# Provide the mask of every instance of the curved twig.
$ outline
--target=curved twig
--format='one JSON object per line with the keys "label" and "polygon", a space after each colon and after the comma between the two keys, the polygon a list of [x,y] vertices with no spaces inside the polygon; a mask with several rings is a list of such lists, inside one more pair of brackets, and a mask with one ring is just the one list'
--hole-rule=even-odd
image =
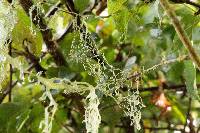
{"label": "curved twig", "polygon": [[188,51],[190,56],[190,57],[197,66],[200,71],[200,59],[197,53],[194,49],[190,40],[189,39],[189,38],[185,31],[181,25],[174,11],[170,6],[168,1],[166,0],[160,0],[160,3],[163,8],[166,12],[168,16],[171,20],[174,27],[181,41]]}

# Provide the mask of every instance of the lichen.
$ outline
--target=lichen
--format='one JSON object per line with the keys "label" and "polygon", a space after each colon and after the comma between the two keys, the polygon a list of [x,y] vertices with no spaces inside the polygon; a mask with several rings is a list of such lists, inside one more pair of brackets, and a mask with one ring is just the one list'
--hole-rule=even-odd
{"label": "lichen", "polygon": [[[124,94],[120,93],[120,88],[126,84],[127,82],[128,73],[127,70],[121,70],[109,64],[105,57],[104,56],[98,49],[97,45],[94,39],[89,32],[88,33],[87,27],[85,27],[83,23],[78,26],[76,21],[77,19],[76,17],[74,20],[74,30],[80,33],[79,39],[76,35],[72,43],[71,52],[72,59],[76,58],[76,61],[82,64],[84,68],[88,73],[91,76],[95,77],[96,84],[97,84],[95,88],[101,92],[106,96],[109,96],[113,98],[119,106],[120,107],[124,109],[124,114],[129,117],[131,121],[131,125],[135,124],[136,128],[140,129],[141,110],[144,106],[138,90],[133,92],[129,90],[128,94]],[[98,115],[98,108],[97,108],[99,104],[96,100],[95,92],[91,92],[89,96],[93,95],[93,100],[94,106],[92,103],[92,98],[91,101],[91,106],[92,104],[94,109],[91,109],[91,111],[88,111],[90,106],[86,105],[86,114],[87,114],[85,119],[86,124],[86,128],[88,132],[97,132],[97,128],[100,123],[99,119],[95,117],[101,117],[99,116]],[[91,123],[92,119],[96,119],[98,123]],[[128,84],[129,89],[130,88],[134,87],[133,86]],[[93,55],[90,53],[95,53],[94,52],[99,55]],[[99,58],[100,56],[103,61],[102,63]],[[81,18],[83,22],[84,22],[84,18]],[[95,57],[98,60],[94,61]],[[80,43],[74,43],[78,41]],[[92,116],[92,113],[94,113],[94,116]],[[87,97],[86,99],[91,99]],[[92,112],[95,110],[97,112]],[[81,30],[81,29],[85,29],[86,30]]]}
{"label": "lichen", "polygon": [[[5,78],[7,74],[7,69],[8,71],[9,64],[11,64],[11,60],[8,60],[8,43],[10,43],[11,35],[11,33],[15,25],[17,20],[16,18],[16,14],[12,7],[5,4],[5,1],[1,0],[3,1],[0,1],[0,85]],[[1,89],[1,84],[0,87]]]}
{"label": "lichen", "polygon": [[46,91],[45,91],[40,99],[40,100],[44,100],[43,101],[47,99],[47,97],[50,102],[48,106],[46,107],[45,108],[45,116],[44,120],[41,121],[39,127],[40,128],[42,128],[42,132],[45,133],[51,133],[52,127],[52,123],[54,119],[55,114],[57,110],[57,106],[58,106],[51,94],[49,90],[47,88]]}
{"label": "lichen", "polygon": [[98,107],[100,103],[98,97],[95,92],[95,89],[93,89],[93,91],[92,89],[87,97],[86,96],[86,101],[89,101],[86,103],[85,112],[85,118],[84,122],[86,123],[86,127],[87,133],[98,133],[98,130],[101,122],[101,118]]}

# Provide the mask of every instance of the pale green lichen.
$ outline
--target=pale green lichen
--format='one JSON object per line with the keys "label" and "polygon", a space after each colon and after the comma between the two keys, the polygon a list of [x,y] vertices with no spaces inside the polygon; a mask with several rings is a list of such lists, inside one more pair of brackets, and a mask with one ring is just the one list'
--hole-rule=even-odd
{"label": "pale green lichen", "polygon": [[[6,4],[7,3],[3,0],[1,1],[0,2],[0,85],[5,78],[6,78],[7,72],[7,71],[9,68],[9,64],[14,63],[13,58],[11,61],[8,54],[8,44],[6,43],[11,43],[7,40],[10,40],[11,36],[11,33],[15,25],[17,20],[16,18],[16,14],[12,7]],[[1,89],[1,84],[0,87]]]}
{"label": "pale green lichen", "polygon": [[131,94],[127,94],[129,95],[127,96],[122,97],[119,101],[122,101],[119,104],[124,110],[125,115],[129,117],[131,121],[131,125],[133,125],[139,130],[141,129],[140,122],[141,116],[141,112],[140,110],[145,106],[142,103],[142,102],[141,98],[137,92]]}
{"label": "pale green lichen", "polygon": [[[101,120],[100,114],[99,113],[98,106],[100,103],[98,98],[96,94],[95,95],[95,91],[94,87],[89,84],[85,82],[72,82],[67,79],[62,79],[56,78],[48,79],[38,76],[38,82],[43,84],[47,88],[42,97],[41,96],[41,100],[46,100],[44,99],[49,98],[50,102],[49,106],[45,108],[45,119],[41,122],[40,127],[41,129],[44,124],[43,131],[45,133],[50,133],[51,131],[53,118],[55,113],[57,109],[57,104],[53,98],[49,90],[52,89],[56,89],[61,90],[66,94],[75,93],[82,94],[86,92],[86,91],[90,91],[89,95],[86,97],[86,101],[89,101],[86,103],[85,120],[86,125],[88,132],[89,133],[98,133],[98,128],[100,124]],[[50,116],[50,112],[48,112],[49,108],[53,108],[51,110],[51,114]]]}
{"label": "pale green lichen", "polygon": [[16,13],[11,6],[7,5],[6,5],[4,0],[3,0],[1,1],[0,2],[0,34],[1,32],[0,37],[0,48],[2,49],[7,41],[11,36],[10,36],[13,29],[15,25],[17,20],[16,17]]}
{"label": "pale green lichen", "polygon": [[101,118],[98,107],[100,103],[99,100],[99,99],[95,92],[95,89],[91,90],[89,94],[86,98],[87,104],[86,102],[85,113],[85,118],[84,122],[86,123],[86,127],[87,133],[98,133],[98,130],[101,122]]}
{"label": "pale green lichen", "polygon": [[[36,1],[36,4],[34,4],[30,7],[29,12],[30,19],[31,21],[30,30],[33,35],[36,35],[37,31],[36,32],[35,27],[33,23],[32,24],[33,21],[39,19],[37,18],[41,18],[38,16],[44,14],[45,11],[44,10],[42,6],[42,2],[38,1],[37,3]],[[36,10],[37,13],[34,17],[33,15],[33,11]],[[47,30],[45,29],[39,29],[42,30]],[[38,26],[40,28],[37,24],[36,26]]]}
{"label": "pale green lichen", "polygon": [[[71,52],[72,50],[71,55],[76,58],[77,61],[82,64],[86,71],[88,71],[88,74],[94,77],[95,77],[97,86],[95,87],[100,91],[106,96],[110,96],[111,97],[118,103],[119,107],[123,108],[124,110],[125,115],[129,117],[131,121],[131,125],[135,124],[136,129],[140,129],[141,110],[144,106],[138,90],[134,92],[133,92],[129,90],[128,94],[124,94],[120,93],[120,87],[126,84],[128,75],[129,72],[120,70],[116,68],[109,64],[103,54],[99,52],[96,43],[87,30],[87,26],[85,31],[84,32],[79,29],[83,28],[84,29],[86,27],[80,27],[84,25],[82,24],[78,27],[76,22],[77,18],[75,19],[74,20],[74,30],[78,31],[80,33],[79,44],[75,43],[72,43]],[[88,122],[88,124],[86,124],[86,128],[88,132],[91,132],[93,128],[94,129],[96,130],[92,132],[98,132],[96,131],[97,127],[96,126],[100,124],[98,120],[100,119],[96,118],[93,118],[98,121],[97,124]],[[92,56],[91,53],[92,50],[96,50],[96,54],[97,53],[102,56],[102,57],[104,61],[103,65],[98,59],[95,63],[94,61],[95,55]],[[86,112],[87,116],[91,116],[91,114],[95,112],[90,112],[86,110]],[[96,102],[93,107],[96,107],[96,112],[98,110],[97,105],[100,103]],[[134,86],[127,84],[130,89]],[[73,42],[76,42],[77,37],[75,37]],[[95,98],[95,95],[93,91],[94,96]],[[82,18],[83,20],[84,22],[84,18]],[[92,116],[91,119],[93,119]],[[138,84],[137,87],[138,89]]]}
{"label": "pale green lichen", "polygon": [[52,127],[52,123],[54,119],[55,114],[57,110],[57,106],[58,106],[51,94],[49,90],[47,88],[46,91],[45,91],[40,99],[41,100],[46,100],[48,98],[50,102],[48,106],[46,107],[45,108],[45,116],[44,120],[40,122],[40,124],[39,128],[40,128],[44,129],[41,131],[44,133],[51,133]]}
{"label": "pale green lichen", "polygon": [[55,89],[63,91],[63,93],[67,94],[74,93],[82,94],[86,92],[86,91],[90,91],[93,87],[94,88],[93,86],[85,82],[75,82],[77,81],[71,82],[71,81],[67,79],[63,79],[57,78],[48,79],[41,77],[38,76],[38,82],[42,83],[44,85],[49,89]]}

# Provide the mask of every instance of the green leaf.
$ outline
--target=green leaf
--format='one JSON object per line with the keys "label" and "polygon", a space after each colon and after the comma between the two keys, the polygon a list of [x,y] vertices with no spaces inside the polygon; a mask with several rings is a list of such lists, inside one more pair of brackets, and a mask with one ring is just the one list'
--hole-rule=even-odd
{"label": "green leaf", "polygon": [[[17,67],[15,68],[20,68],[21,67],[20,63],[20,59],[16,57],[17,58],[13,58],[4,51],[5,50],[0,49],[0,56],[4,58],[5,58],[5,63],[12,64],[12,66]],[[2,63],[2,62],[1,61],[1,63]]]}
{"label": "green leaf", "polygon": [[56,40],[60,38],[64,32],[64,30],[69,24],[72,18],[71,15],[66,13],[62,11],[57,11],[48,21],[48,26],[51,30],[53,34],[53,40]]}
{"label": "green leaf", "polygon": [[[29,127],[33,133],[41,133],[42,131],[41,127],[40,129],[39,126],[41,121],[43,120],[44,116],[44,108],[42,104],[38,103],[36,104],[34,104],[31,112],[29,116],[29,118],[26,123],[27,127],[28,125]],[[25,126],[23,126],[23,128],[28,128]]]}
{"label": "green leaf", "polygon": [[72,73],[69,73],[69,69],[65,67],[55,67],[57,68],[53,67],[50,67],[50,69],[49,67],[46,73],[46,74],[48,78],[52,78],[56,77],[69,79],[70,80],[74,78],[76,76],[75,73],[71,72]]}
{"label": "green leaf", "polygon": [[144,18],[145,21],[143,21],[147,24],[148,23],[152,23],[153,22],[155,18],[160,18],[161,20],[161,12],[159,2],[159,0],[157,0],[149,6],[149,8],[148,12],[145,13]]}
{"label": "green leaf", "polygon": [[116,13],[116,14],[113,15],[114,22],[117,30],[122,33],[126,33],[127,32],[127,28],[131,13],[130,15],[130,12],[126,9],[122,10],[121,11]]}
{"label": "green leaf", "polygon": [[198,93],[196,82],[196,70],[194,65],[192,61],[185,61],[184,64],[184,72],[183,74],[185,81],[187,91],[190,97],[192,98],[200,101],[200,99]]}
{"label": "green leaf", "polygon": [[123,4],[128,0],[108,0],[107,4],[108,2],[108,10],[109,14],[112,14],[117,12],[117,11],[125,9],[124,5]]}
{"label": "green leaf", "polygon": [[[12,32],[12,42],[13,40],[12,46],[16,49],[20,50],[24,50],[24,45],[25,47],[26,45],[30,52],[38,56],[40,55],[42,49],[42,45],[43,41],[41,33],[35,27],[33,23],[32,27],[33,26],[31,29],[31,23],[30,19],[21,8],[17,8],[17,15],[18,19],[17,23],[14,28]],[[25,45],[24,40],[28,40],[25,42],[27,42]],[[34,31],[31,31],[32,30]]]}
{"label": "green leaf", "polygon": [[179,116],[177,117],[180,121],[181,120],[182,123],[186,122],[185,121],[185,115],[181,109],[179,108],[177,107],[179,106],[173,105],[172,108],[173,114],[174,112],[174,117]]}
{"label": "green leaf", "polygon": [[199,44],[200,42],[199,34],[200,32],[200,26],[193,28],[192,35],[192,39],[194,43],[195,44]]}
{"label": "green leaf", "polygon": [[19,132],[23,127],[26,122],[29,118],[29,116],[31,112],[31,110],[29,109],[27,110],[22,113],[17,117],[18,121],[17,126],[17,131]]}
{"label": "green leaf", "polygon": [[172,118],[175,118],[175,120],[180,120],[182,124],[183,123],[184,125],[186,118],[185,113],[186,113],[182,105],[182,103],[186,102],[180,99],[177,99],[177,95],[174,95],[174,93],[170,93],[169,95],[168,93],[168,100],[170,101],[172,109],[170,114],[174,117]]}
{"label": "green leaf", "polygon": [[108,13],[111,14],[115,24],[116,28],[120,33],[124,34],[125,33],[126,35],[129,20],[131,16],[131,14],[125,5],[125,4],[127,0],[109,0],[108,3]]}
{"label": "green leaf", "polygon": [[26,106],[21,103],[4,103],[6,104],[1,104],[0,107],[0,123],[1,127],[0,128],[0,132],[2,132],[2,133],[6,131],[8,133],[12,133],[17,132],[16,129],[17,129],[16,127],[17,121],[18,123],[17,117],[21,115],[20,114],[24,111],[24,108],[26,111]]}
{"label": "green leaf", "polygon": [[184,63],[182,62],[177,62],[173,64],[172,64],[168,72],[167,73],[167,77],[170,82],[176,82],[177,84],[180,83],[181,85],[181,77],[184,70]]}
{"label": "green leaf", "polygon": [[115,49],[111,48],[106,48],[102,50],[104,54],[104,55],[109,63],[111,62],[115,62],[114,61],[116,57],[116,53]]}
{"label": "green leaf", "polygon": [[74,1],[75,7],[79,12],[85,11],[84,10],[86,9],[89,4],[90,0],[76,0]]}

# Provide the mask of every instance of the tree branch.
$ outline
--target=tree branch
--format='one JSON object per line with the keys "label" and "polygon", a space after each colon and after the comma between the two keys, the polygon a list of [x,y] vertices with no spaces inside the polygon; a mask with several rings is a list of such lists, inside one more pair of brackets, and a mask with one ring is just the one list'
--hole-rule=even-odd
{"label": "tree branch", "polygon": [[185,131],[188,124],[187,122],[189,122],[186,120],[189,120],[191,108],[192,100],[193,99],[189,98],[188,108],[186,116],[186,119],[184,127],[184,131]]}
{"label": "tree branch", "polygon": [[[170,127],[150,127],[144,126],[143,128],[147,130],[152,130],[150,131],[155,130],[162,130],[175,131],[181,131],[182,133],[183,129],[174,128]],[[129,128],[129,126],[125,125],[115,125],[115,127],[124,128]]]}
{"label": "tree branch", "polygon": [[181,129],[168,127],[144,127],[144,129],[153,130],[163,130],[176,131],[184,131]]}
{"label": "tree branch", "polygon": [[160,67],[164,65],[170,64],[175,62],[179,61],[179,62],[184,60],[188,58],[188,56],[184,55],[182,56],[180,56],[177,58],[169,60],[165,60],[161,61],[161,63],[155,65],[147,69],[142,71],[143,72],[137,72],[127,78],[127,80],[129,80],[135,78],[140,77],[142,74],[147,73],[151,71],[155,70]]}
{"label": "tree branch", "polygon": [[[63,55],[62,54],[59,50],[58,47],[57,42],[52,40],[53,35],[51,31],[47,25],[46,24],[41,15],[39,15],[39,13],[35,7],[31,12],[32,16],[31,14],[32,19],[31,17],[33,23],[37,26],[39,26],[40,30],[40,31],[42,34],[43,39],[47,47],[48,51],[53,57],[55,62],[58,66],[67,65],[66,60],[65,60]],[[29,14],[31,6],[32,8],[33,6],[33,2],[30,0],[19,0],[20,3],[22,7],[28,16],[30,16]]]}
{"label": "tree branch", "polygon": [[78,12],[75,8],[73,0],[66,0],[66,5],[69,11],[71,12],[78,13]]}
{"label": "tree branch", "polygon": [[[186,85],[173,85],[169,86],[165,85],[163,87],[164,90],[171,90],[178,91],[182,91],[186,90]],[[154,91],[155,91],[159,90],[159,86],[155,86],[155,87],[141,88],[140,87],[139,92]],[[125,86],[121,88],[123,92],[124,91],[127,91],[128,89],[129,88]],[[197,84],[197,87],[200,88],[200,84]],[[131,90],[133,90],[132,88]]]}
{"label": "tree branch", "polygon": [[96,12],[96,16],[97,14],[98,16],[106,9],[107,5],[107,0],[101,0],[98,6],[98,8]]}
{"label": "tree branch", "polygon": [[188,4],[192,5],[200,9],[200,5],[192,1],[188,0],[186,0],[185,3]]}
{"label": "tree branch", "polygon": [[43,77],[44,76],[46,71],[40,64],[39,61],[40,59],[30,52],[28,48],[26,48],[28,47],[24,45],[25,41],[28,41],[26,40],[27,39],[23,40],[23,44],[24,48],[25,51],[20,51],[13,48],[13,53],[18,55],[23,56],[27,59],[28,63],[32,66],[26,71],[29,71],[33,68],[35,68],[36,72],[42,72]]}
{"label": "tree branch", "polygon": [[55,14],[58,9],[58,8],[62,6],[62,4],[59,0],[55,5],[53,5],[50,9],[45,15],[45,17],[49,17]]}
{"label": "tree branch", "polygon": [[190,57],[197,66],[200,71],[200,59],[197,53],[193,47],[191,42],[190,41],[188,36],[183,28],[180,23],[174,11],[170,6],[168,1],[166,0],[160,0],[160,3],[163,8],[166,12],[168,16],[171,20],[174,27],[179,37],[183,44],[186,48],[188,51],[190,55]]}
{"label": "tree branch", "polygon": [[169,0],[175,3],[183,4],[184,3],[194,6],[198,8],[200,8],[200,5],[190,0]]}
{"label": "tree branch", "polygon": [[19,81],[15,81],[14,84],[13,82],[11,87],[9,82],[8,88],[7,86],[6,88],[2,90],[2,92],[0,96],[0,103],[2,103],[5,97],[9,94],[10,94],[11,89],[16,85],[17,85],[17,82]]}

